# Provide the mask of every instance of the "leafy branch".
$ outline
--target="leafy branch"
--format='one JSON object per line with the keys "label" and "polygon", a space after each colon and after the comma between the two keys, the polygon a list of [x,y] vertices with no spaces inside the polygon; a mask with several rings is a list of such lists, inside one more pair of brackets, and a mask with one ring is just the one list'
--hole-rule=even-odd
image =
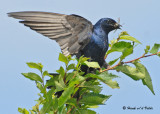
{"label": "leafy branch", "polygon": [[[117,39],[112,40],[110,44],[110,48],[107,52],[105,57],[115,52],[119,52],[122,54],[114,60],[107,62],[110,66],[106,69],[98,70],[96,69],[101,69],[98,63],[93,61],[91,62],[88,61],[89,58],[83,57],[83,56],[78,59],[75,59],[70,56],[66,57],[60,53],[58,60],[64,63],[65,67],[60,66],[60,68],[54,73],[49,73],[45,70],[43,70],[43,65],[40,63],[27,62],[28,67],[38,70],[39,74],[33,72],[23,73],[22,74],[24,77],[34,81],[36,85],[40,92],[38,94],[39,97],[36,104],[31,108],[33,109],[28,110],[24,108],[18,108],[18,111],[23,114],[29,114],[29,112],[32,114],[71,114],[69,113],[78,114],[96,114],[96,112],[90,109],[96,108],[100,105],[103,105],[112,95],[107,95],[101,94],[102,89],[101,82],[113,89],[120,89],[119,85],[117,81],[113,81],[114,78],[118,78],[119,76],[112,74],[112,70],[116,70],[117,72],[121,72],[135,81],[140,80],[142,81],[143,85],[147,86],[153,94],[155,94],[153,88],[152,81],[148,71],[144,65],[140,63],[140,59],[156,55],[160,56],[160,44],[154,44],[151,50],[149,45],[145,47],[143,55],[135,59],[128,61],[124,62],[126,58],[134,52],[134,48],[139,44],[142,44],[138,40],[131,36],[125,31],[119,34]],[[94,72],[89,72],[91,73],[85,74],[81,69],[82,65],[86,65],[88,68],[92,68]],[[71,63],[71,61],[76,61],[78,64]],[[45,80],[45,76],[49,78],[49,80]]]}
{"label": "leafy branch", "polygon": [[147,55],[143,55],[135,59],[128,61],[124,62],[120,62],[117,64],[113,66],[106,69],[100,71],[101,73],[109,70],[115,70],[113,69],[122,64],[131,63],[140,59],[148,57],[155,55],[156,55],[160,54],[160,50],[159,52],[152,54]]}

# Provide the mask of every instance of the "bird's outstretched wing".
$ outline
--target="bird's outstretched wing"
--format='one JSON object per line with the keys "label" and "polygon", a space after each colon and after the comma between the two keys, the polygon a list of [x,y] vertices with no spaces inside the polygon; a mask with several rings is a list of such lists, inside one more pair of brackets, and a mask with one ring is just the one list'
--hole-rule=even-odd
{"label": "bird's outstretched wing", "polygon": [[23,23],[24,25],[29,27],[39,33],[53,40],[57,40],[55,41],[58,42],[64,55],[66,56],[70,54],[70,55],[74,55],[78,53],[78,51],[82,48],[89,42],[93,27],[92,23],[86,19],[80,16],[76,15],[68,15],[53,13],[43,12],[39,12],[27,11],[25,12],[14,12],[8,13],[8,16],[18,19],[21,19],[20,23]]}

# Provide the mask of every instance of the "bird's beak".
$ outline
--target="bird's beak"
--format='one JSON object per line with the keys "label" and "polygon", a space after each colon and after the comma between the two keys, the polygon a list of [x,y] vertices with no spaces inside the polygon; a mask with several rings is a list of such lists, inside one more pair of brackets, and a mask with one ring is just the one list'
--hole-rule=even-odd
{"label": "bird's beak", "polygon": [[115,29],[121,29],[122,25],[121,25],[117,23],[114,25]]}

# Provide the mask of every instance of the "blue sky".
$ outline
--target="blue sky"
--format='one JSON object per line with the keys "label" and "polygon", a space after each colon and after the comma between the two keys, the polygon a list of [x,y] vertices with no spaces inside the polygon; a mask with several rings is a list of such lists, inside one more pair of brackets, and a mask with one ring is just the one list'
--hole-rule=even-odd
{"label": "blue sky", "polygon": [[[22,107],[29,109],[37,102],[33,101],[38,98],[37,94],[39,91],[35,88],[35,83],[29,80],[24,78],[21,74],[23,72],[35,71],[28,68],[25,63],[28,62],[40,62],[44,65],[44,69],[50,71],[48,72],[53,72],[63,64],[57,60],[60,50],[58,44],[20,24],[15,19],[7,17],[6,13],[10,12],[21,11],[44,11],[60,13],[65,14],[77,14],[82,16],[88,19],[94,24],[101,18],[106,17],[112,18],[116,20],[120,17],[123,26],[122,30],[128,31],[128,33],[136,38],[143,43],[137,47],[134,55],[130,56],[129,60],[133,59],[142,55],[144,51],[145,46],[149,45],[153,46],[154,43],[160,43],[160,34],[159,30],[160,24],[160,14],[159,16],[160,6],[159,8],[160,0],[136,0],[132,1],[126,0],[99,0],[95,1],[91,0],[42,0],[16,0],[12,1],[7,0],[1,1],[0,8],[0,26],[1,30],[0,35],[1,37],[0,46],[0,104],[1,114],[14,114],[18,113],[17,108]],[[125,75],[121,73],[117,73],[121,78],[116,79],[120,85],[120,89],[112,89],[104,85],[103,93],[112,96],[106,103],[106,105],[100,106],[96,111],[100,114],[115,114],[119,113],[128,114],[157,114],[160,110],[159,104],[160,98],[160,83],[159,85],[160,77],[160,58],[155,56],[148,58],[142,59],[141,61],[147,68],[152,78],[154,89],[156,95],[153,95],[147,87],[143,86],[141,81],[134,81]],[[140,107],[153,107],[153,110],[123,110],[122,108],[123,106]],[[109,35],[109,40],[116,38],[120,30],[115,33],[111,32]],[[111,55],[107,60],[111,60],[115,55]]]}

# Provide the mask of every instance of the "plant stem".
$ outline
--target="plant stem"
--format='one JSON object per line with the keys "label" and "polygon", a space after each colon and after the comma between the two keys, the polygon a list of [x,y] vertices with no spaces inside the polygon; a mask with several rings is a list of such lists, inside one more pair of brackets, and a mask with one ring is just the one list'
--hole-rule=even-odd
{"label": "plant stem", "polygon": [[103,70],[100,72],[104,72],[110,70],[114,70],[114,68],[120,65],[122,64],[120,63],[131,63],[137,60],[151,56],[156,55],[160,53],[160,50],[159,52],[152,54],[146,55],[142,55],[142,56],[132,60],[125,62],[120,62],[117,64],[113,66]]}
{"label": "plant stem", "polygon": [[44,77],[41,71],[42,81],[43,81],[42,85],[44,88]]}
{"label": "plant stem", "polygon": [[69,114],[74,107],[73,105],[72,108],[69,109],[67,113],[68,114]]}
{"label": "plant stem", "polygon": [[134,61],[139,60],[139,59],[151,56],[156,55],[159,53],[160,53],[160,51],[154,54],[146,55],[142,55],[141,57],[134,59],[130,61],[124,62],[122,63],[130,63]]}

